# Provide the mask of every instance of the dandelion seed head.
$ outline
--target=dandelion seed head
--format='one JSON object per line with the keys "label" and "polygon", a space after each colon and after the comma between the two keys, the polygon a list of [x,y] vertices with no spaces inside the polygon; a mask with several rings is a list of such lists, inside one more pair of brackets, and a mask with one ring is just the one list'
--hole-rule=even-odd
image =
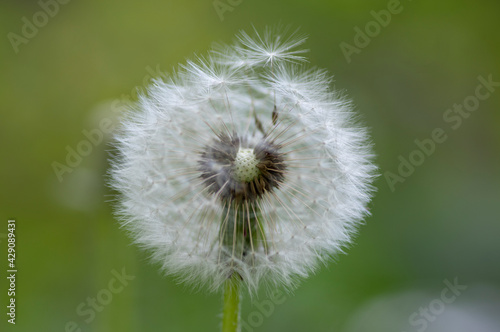
{"label": "dandelion seed head", "polygon": [[156,80],[129,113],[116,140],[119,155],[113,161],[111,185],[120,193],[118,211],[123,226],[140,246],[149,251],[165,272],[195,286],[207,285],[211,290],[218,290],[227,278],[236,272],[252,292],[262,283],[291,287],[349,244],[358,225],[368,213],[366,206],[370,199],[373,189],[371,185],[376,168],[372,163],[373,155],[366,130],[356,123],[349,102],[330,89],[331,78],[324,70],[306,68],[300,47],[305,39],[294,33],[288,35],[271,30],[252,36],[241,32],[235,45],[219,47],[208,55],[188,62],[170,77]]}

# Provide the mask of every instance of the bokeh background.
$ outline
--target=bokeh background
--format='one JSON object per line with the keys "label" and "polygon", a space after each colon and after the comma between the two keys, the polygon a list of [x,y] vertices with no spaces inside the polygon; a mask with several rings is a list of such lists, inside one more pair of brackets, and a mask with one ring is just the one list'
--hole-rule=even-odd
{"label": "bokeh background", "polygon": [[[219,331],[220,295],[194,292],[161,275],[145,254],[133,246],[114,220],[109,202],[113,194],[105,185],[109,151],[109,134],[59,179],[53,168],[54,161],[63,164],[69,151],[86,139],[83,132],[98,128],[101,118],[117,121],[117,102],[134,98],[158,72],[168,72],[194,53],[203,54],[215,41],[231,42],[238,30],[260,29],[267,25],[290,24],[310,36],[306,45],[311,64],[329,70],[335,77],[335,88],[344,91],[352,100],[362,120],[371,130],[381,174],[376,183],[378,191],[370,206],[371,214],[348,252],[318,272],[267,314],[246,298],[243,304],[243,320],[252,319],[252,331],[381,331],[498,332],[500,307],[500,87],[454,130],[442,118],[447,109],[473,95],[481,76],[500,83],[500,1],[401,1],[402,10],[347,61],[339,45],[344,42],[354,46],[355,26],[363,30],[374,18],[371,12],[388,9],[388,1],[308,1],[220,0],[226,10],[219,16],[213,1],[116,1],[78,0],[51,2],[53,17],[39,13],[43,7],[38,1],[3,0],[0,5],[0,105],[1,184],[0,189],[0,275],[1,331],[73,331],[116,331]],[[429,138],[436,127],[444,129],[448,137],[413,173],[391,190],[385,175],[398,172],[399,156],[406,158],[417,148],[414,141]],[[13,327],[6,323],[7,218],[17,219],[17,324]],[[89,297],[104,296],[115,271],[122,272],[135,277],[92,316],[76,312]],[[468,287],[442,310],[438,302],[447,279]],[[429,307],[439,314],[412,326],[411,315]],[[23,26],[35,16],[39,26],[36,32],[24,28],[30,37],[12,44],[13,33],[23,38]],[[267,300],[264,292],[253,303]]]}

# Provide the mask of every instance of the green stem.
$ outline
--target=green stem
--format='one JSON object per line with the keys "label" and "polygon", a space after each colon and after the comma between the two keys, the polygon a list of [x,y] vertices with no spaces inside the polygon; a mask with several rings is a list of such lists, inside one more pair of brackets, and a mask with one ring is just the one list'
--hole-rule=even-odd
{"label": "green stem", "polygon": [[222,328],[222,332],[240,332],[240,304],[241,294],[240,290],[241,282],[240,276],[236,273],[233,273],[232,277],[228,279],[225,283],[224,288],[224,300],[223,309]]}

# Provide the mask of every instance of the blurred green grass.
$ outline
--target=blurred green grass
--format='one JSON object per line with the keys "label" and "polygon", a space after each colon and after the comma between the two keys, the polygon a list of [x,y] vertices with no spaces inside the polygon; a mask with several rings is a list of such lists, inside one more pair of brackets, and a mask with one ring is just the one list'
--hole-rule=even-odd
{"label": "blurred green grass", "polygon": [[[391,23],[347,64],[338,44],[353,41],[355,25],[361,27],[373,19],[369,11],[387,8],[387,1],[244,1],[220,20],[210,1],[161,2],[163,1],[125,2],[73,1],[61,6],[59,11],[16,55],[6,35],[10,32],[20,34],[23,15],[29,18],[40,9],[36,1],[4,1],[0,6],[1,33],[4,37],[0,53],[0,95],[3,102],[0,125],[0,143],[4,158],[0,166],[1,181],[0,204],[3,219],[16,218],[18,225],[18,331],[63,331],[68,320],[77,322],[84,331],[196,331],[217,330],[220,296],[193,292],[160,275],[158,268],[147,263],[147,255],[132,245],[112,216],[110,191],[104,185],[109,146],[99,143],[80,165],[60,183],[51,166],[54,161],[64,162],[66,145],[74,148],[84,137],[81,131],[95,129],[99,113],[113,101],[141,86],[150,66],[168,72],[194,53],[203,54],[214,41],[230,42],[237,31],[281,23],[297,27],[310,36],[307,45],[312,65],[328,69],[335,77],[335,87],[347,93],[364,121],[371,129],[381,173],[396,172],[399,155],[407,156],[415,147],[413,140],[429,137],[433,128],[446,126],[441,118],[445,110],[474,92],[479,74],[500,81],[499,4],[491,1],[467,2],[403,2],[404,11],[392,17]],[[378,192],[371,205],[372,215],[347,253],[306,281],[275,310],[256,331],[339,331],[360,305],[381,294],[419,287],[439,288],[443,279],[458,277],[466,283],[487,283],[500,288],[499,200],[500,170],[500,91],[496,92],[475,111],[409,178],[391,193],[383,175],[377,181]],[[112,270],[124,268],[136,278],[88,325],[75,311],[78,305],[107,286]],[[255,309],[248,299],[244,302],[244,318]],[[2,304],[7,302],[6,293],[0,290]],[[5,253],[6,241],[0,242]]]}

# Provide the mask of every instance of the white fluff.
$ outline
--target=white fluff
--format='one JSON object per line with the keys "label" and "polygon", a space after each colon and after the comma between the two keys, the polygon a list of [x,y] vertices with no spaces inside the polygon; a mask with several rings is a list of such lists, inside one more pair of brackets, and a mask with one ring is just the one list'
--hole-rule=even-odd
{"label": "white fluff", "polygon": [[[164,271],[196,286],[205,285],[216,291],[233,272],[238,273],[251,291],[263,282],[278,286],[292,287],[297,279],[306,277],[322,262],[341,251],[349,243],[358,223],[368,214],[366,206],[371,196],[375,167],[371,161],[373,157],[366,130],[356,125],[348,103],[329,89],[330,78],[325,71],[309,69],[298,63],[303,60],[302,51],[294,48],[304,42],[304,38],[286,37],[268,30],[263,34],[252,37],[242,32],[234,46],[219,47],[207,56],[180,66],[177,74],[169,79],[157,80],[129,114],[117,139],[119,155],[113,162],[111,185],[120,193],[118,212],[123,225],[139,245],[150,251],[153,259],[161,264]],[[287,170],[283,185],[256,202],[255,206],[262,211],[263,226],[268,242],[268,249],[253,247],[251,257],[235,257],[219,242],[219,229],[224,218],[221,202],[204,188],[197,168],[201,150],[215,138],[215,132],[230,131],[254,141],[263,137],[255,117],[266,131],[272,131],[273,138],[284,145],[282,152],[286,158]],[[272,115],[275,104],[278,116],[278,122],[273,126]]]}

